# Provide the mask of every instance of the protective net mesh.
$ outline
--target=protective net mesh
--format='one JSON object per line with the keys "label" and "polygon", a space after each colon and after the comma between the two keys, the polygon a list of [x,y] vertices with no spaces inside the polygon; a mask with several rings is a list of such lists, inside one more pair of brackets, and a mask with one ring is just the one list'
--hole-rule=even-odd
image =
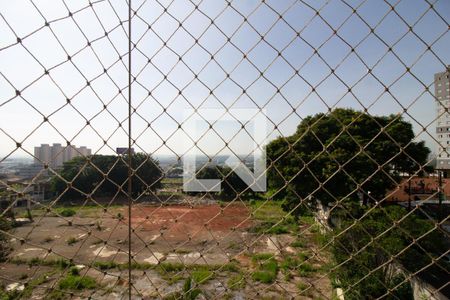
{"label": "protective net mesh", "polygon": [[8,299],[362,299],[443,299],[450,297],[449,220],[447,173],[449,166],[450,3],[446,0],[221,1],[213,0],[68,1],[20,0],[0,5],[0,218],[1,298]]}

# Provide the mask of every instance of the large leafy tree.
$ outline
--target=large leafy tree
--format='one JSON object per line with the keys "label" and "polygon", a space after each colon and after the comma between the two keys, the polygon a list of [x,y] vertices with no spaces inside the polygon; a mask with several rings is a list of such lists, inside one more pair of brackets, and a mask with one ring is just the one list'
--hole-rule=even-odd
{"label": "large leafy tree", "polygon": [[[68,162],[64,163],[62,170],[59,172],[59,176],[55,176],[52,181],[52,190],[57,193],[62,195],[62,199],[75,199],[84,198],[83,194],[92,194],[95,196],[102,196],[125,195],[128,190],[128,156],[96,155],[88,157],[77,157]],[[132,177],[132,190],[134,197],[149,190],[154,190],[160,186],[160,181],[162,177],[162,172],[157,161],[150,157],[141,153],[132,155],[132,166],[135,171]]]}
{"label": "large leafy tree", "polygon": [[325,114],[319,114],[307,117],[299,124],[296,131],[292,136],[275,139],[267,147],[267,156],[270,167],[269,172],[269,186],[274,193],[274,198],[280,198],[285,199],[285,208],[289,210],[296,208],[294,213],[299,214],[306,207],[297,203],[315,203],[319,199],[323,204],[344,199],[356,201],[362,196],[367,199],[382,199],[388,190],[394,188],[400,180],[400,174],[404,172],[411,173],[421,168],[425,163],[430,151],[423,142],[415,142],[411,124],[402,119],[400,115],[378,116],[372,116],[366,113],[349,109],[337,109]]}
{"label": "large leafy tree", "polygon": [[233,199],[239,195],[241,197],[250,195],[254,195],[252,191],[242,179],[230,168],[226,166],[220,166],[217,165],[213,166],[206,166],[198,170],[196,174],[196,179],[219,179],[221,183],[221,190],[217,195],[222,199]]}

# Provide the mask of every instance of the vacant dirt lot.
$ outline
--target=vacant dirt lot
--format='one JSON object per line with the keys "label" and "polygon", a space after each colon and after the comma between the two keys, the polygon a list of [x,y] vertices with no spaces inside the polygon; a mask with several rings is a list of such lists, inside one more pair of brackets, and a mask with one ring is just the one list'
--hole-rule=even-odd
{"label": "vacant dirt lot", "polygon": [[[255,299],[264,296],[268,299],[282,299],[295,294],[297,298],[332,297],[329,279],[319,271],[326,262],[326,257],[314,253],[315,245],[307,238],[311,224],[297,225],[290,224],[274,225],[284,213],[278,206],[266,206],[255,210],[255,206],[239,204],[181,205],[160,206],[140,204],[132,208],[132,237],[131,242],[133,261],[132,274],[136,299],[160,299],[182,290],[186,278],[191,278],[203,290],[199,298]],[[128,231],[127,206],[115,206],[104,210],[97,207],[73,207],[74,215],[63,217],[68,208],[57,209],[58,214],[33,211],[34,221],[11,230],[10,245],[12,250],[8,260],[0,266],[0,278],[5,292],[14,292],[33,299],[65,299],[71,292],[83,299],[90,296],[94,299],[121,299],[126,293],[128,252]],[[78,283],[74,286],[66,288],[66,280],[81,280],[86,277],[95,283]],[[300,244],[298,232],[303,235]],[[256,212],[251,219],[252,211]]]}

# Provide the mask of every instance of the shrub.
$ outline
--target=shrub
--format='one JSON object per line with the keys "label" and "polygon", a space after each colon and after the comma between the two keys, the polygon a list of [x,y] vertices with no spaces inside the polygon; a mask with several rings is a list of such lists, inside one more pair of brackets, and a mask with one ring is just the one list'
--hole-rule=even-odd
{"label": "shrub", "polygon": [[66,209],[61,210],[60,215],[64,217],[70,217],[75,215],[76,213],[77,212],[73,209],[69,208],[64,208]]}
{"label": "shrub", "polygon": [[80,275],[79,269],[78,268],[74,266],[75,267],[71,267],[69,271],[70,276],[71,275],[76,275],[74,276]]}
{"label": "shrub", "polygon": [[270,228],[267,232],[269,234],[284,234],[289,233],[289,232],[288,228],[282,225],[277,225],[275,226]]}

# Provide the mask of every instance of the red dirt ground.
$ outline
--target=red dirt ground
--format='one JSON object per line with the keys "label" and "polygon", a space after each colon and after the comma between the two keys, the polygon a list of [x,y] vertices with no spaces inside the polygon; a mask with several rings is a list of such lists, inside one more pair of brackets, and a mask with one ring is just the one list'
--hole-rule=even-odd
{"label": "red dirt ground", "polygon": [[132,222],[134,228],[138,226],[141,230],[152,231],[168,230],[172,235],[182,233],[184,238],[188,234],[192,234],[202,230],[206,227],[208,231],[217,232],[230,232],[233,228],[242,229],[248,228],[251,224],[249,209],[243,205],[239,204],[233,204],[223,208],[218,205],[206,205],[198,206],[174,205],[163,207],[157,207],[145,206],[133,207],[132,214],[133,217]]}

